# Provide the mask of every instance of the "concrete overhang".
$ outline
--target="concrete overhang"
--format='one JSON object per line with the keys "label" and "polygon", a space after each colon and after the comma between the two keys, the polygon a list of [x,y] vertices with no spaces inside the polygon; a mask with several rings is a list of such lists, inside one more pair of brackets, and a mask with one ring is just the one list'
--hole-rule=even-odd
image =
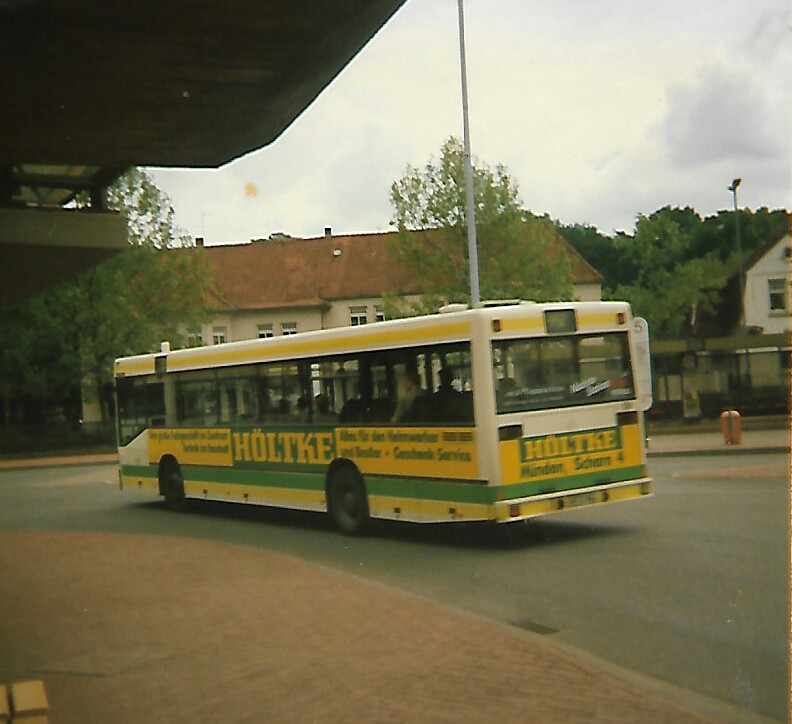
{"label": "concrete overhang", "polygon": [[0,209],[0,304],[9,304],[72,277],[82,269],[87,269],[112,256],[127,246],[126,218],[117,212],[102,213],[57,209]]}
{"label": "concrete overhang", "polygon": [[[103,0],[12,0],[0,3],[0,207],[45,208],[64,206],[80,191],[89,192],[94,208],[101,209],[102,190],[129,166],[217,167],[272,142],[296,119],[406,0],[249,0],[139,0],[120,4]],[[41,266],[43,244],[30,244],[30,258],[25,258],[25,233],[3,243],[1,300],[14,299],[36,290],[67,268],[73,273],[110,248],[76,245],[70,258],[64,244]],[[48,215],[38,225],[43,229],[52,223]]]}
{"label": "concrete overhang", "polygon": [[248,0],[136,0],[125,4],[100,0],[14,0],[0,4],[0,163],[6,167],[21,164],[57,164],[123,168],[134,166],[216,167],[274,141],[348,63],[405,0],[264,0],[255,3]]}

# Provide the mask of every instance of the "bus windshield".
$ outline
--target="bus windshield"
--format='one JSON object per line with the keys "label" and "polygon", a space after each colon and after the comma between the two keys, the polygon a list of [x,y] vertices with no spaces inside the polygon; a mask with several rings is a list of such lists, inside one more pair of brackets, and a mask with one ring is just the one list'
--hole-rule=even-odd
{"label": "bus windshield", "polygon": [[496,407],[499,414],[635,399],[627,332],[505,340],[492,342]]}

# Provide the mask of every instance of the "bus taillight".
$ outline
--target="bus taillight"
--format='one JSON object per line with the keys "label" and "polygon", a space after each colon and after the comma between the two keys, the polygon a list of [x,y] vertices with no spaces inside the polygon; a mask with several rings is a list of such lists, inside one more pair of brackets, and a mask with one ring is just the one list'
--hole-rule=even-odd
{"label": "bus taillight", "polygon": [[619,426],[634,425],[638,423],[638,413],[635,411],[623,411],[617,413],[617,423]]}
{"label": "bus taillight", "polygon": [[514,424],[499,427],[498,430],[499,441],[507,441],[517,439],[522,436],[522,424]]}

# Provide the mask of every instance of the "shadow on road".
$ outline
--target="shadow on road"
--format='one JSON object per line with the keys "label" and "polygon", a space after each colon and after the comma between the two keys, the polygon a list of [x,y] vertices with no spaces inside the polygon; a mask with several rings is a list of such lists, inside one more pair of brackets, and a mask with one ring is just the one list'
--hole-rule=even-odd
{"label": "shadow on road", "polygon": [[[628,527],[581,523],[567,519],[538,518],[509,524],[496,524],[488,522],[472,522],[423,524],[382,520],[373,520],[366,536],[355,539],[362,543],[368,538],[443,547],[502,550],[531,548],[546,545],[560,545],[586,539],[627,534],[632,530]],[[262,506],[199,500],[189,500],[185,513],[175,513],[168,510],[161,501],[135,504],[170,517],[195,516],[245,522],[294,531],[300,530],[337,536],[339,540],[351,540],[334,529],[328,516],[323,513],[300,511]],[[229,540],[227,535],[218,534],[218,538]]]}
{"label": "shadow on road", "polygon": [[580,540],[628,533],[629,529],[621,527],[585,524],[559,519],[538,518],[515,523],[497,524],[484,522],[445,524],[421,524],[378,521],[372,528],[372,535],[400,541],[414,541],[429,545],[461,548],[504,550],[533,548],[545,545],[559,545]]}

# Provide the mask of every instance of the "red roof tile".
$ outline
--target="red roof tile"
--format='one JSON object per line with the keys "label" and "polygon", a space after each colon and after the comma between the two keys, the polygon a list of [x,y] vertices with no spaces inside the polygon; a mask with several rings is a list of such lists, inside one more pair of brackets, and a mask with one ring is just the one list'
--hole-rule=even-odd
{"label": "red roof tile", "polygon": [[[379,297],[386,293],[411,294],[420,292],[419,281],[408,271],[393,262],[388,252],[388,242],[396,236],[396,232],[386,232],[301,239],[292,238],[254,241],[242,244],[206,247],[206,253],[210,263],[220,306],[233,309],[304,308],[322,306],[331,300]],[[575,283],[600,283],[603,277],[558,234],[555,241],[569,257]]]}

